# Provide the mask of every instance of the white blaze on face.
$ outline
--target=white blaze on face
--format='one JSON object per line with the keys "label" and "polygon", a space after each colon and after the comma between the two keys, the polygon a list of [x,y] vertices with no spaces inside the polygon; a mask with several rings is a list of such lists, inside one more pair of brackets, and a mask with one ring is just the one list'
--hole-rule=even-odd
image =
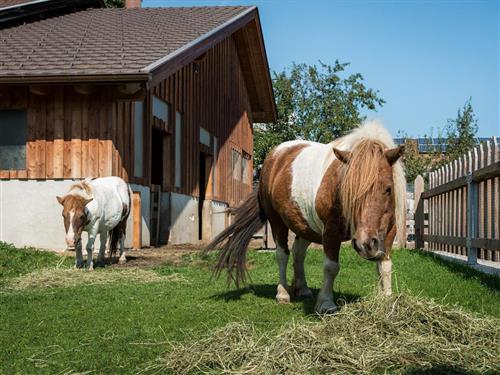
{"label": "white blaze on face", "polygon": [[66,242],[68,245],[69,246],[73,246],[75,245],[74,240],[75,233],[73,225],[73,220],[75,213],[73,209],[72,211],[70,211],[69,223],[68,230],[66,234]]}

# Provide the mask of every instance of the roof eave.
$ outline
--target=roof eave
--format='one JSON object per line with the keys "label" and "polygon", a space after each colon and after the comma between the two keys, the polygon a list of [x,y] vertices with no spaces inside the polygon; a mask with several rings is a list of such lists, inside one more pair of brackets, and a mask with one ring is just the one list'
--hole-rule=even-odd
{"label": "roof eave", "polygon": [[141,82],[148,81],[152,78],[150,73],[140,73],[118,74],[96,74],[80,75],[76,74],[60,75],[27,75],[5,76],[0,76],[0,84],[16,84],[59,83],[98,83]]}

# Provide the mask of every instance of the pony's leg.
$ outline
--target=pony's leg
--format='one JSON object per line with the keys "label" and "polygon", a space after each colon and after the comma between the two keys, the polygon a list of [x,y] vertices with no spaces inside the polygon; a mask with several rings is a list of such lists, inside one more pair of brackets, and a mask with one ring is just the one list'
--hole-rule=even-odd
{"label": "pony's leg", "polygon": [[76,258],[75,267],[78,268],[82,268],[84,265],[84,261],[82,251],[82,244],[80,240],[79,242],[76,246],[75,250],[76,254]]}
{"label": "pony's leg", "polygon": [[379,277],[379,291],[386,296],[392,296],[392,262],[391,258],[392,246],[397,230],[395,224],[388,233],[384,242],[385,248],[385,255],[383,259],[377,262],[377,269]]}
{"label": "pony's leg", "polygon": [[279,272],[279,283],[277,289],[276,300],[280,303],[290,303],[290,296],[288,291],[287,278],[286,273],[289,256],[289,252],[288,248],[277,243],[276,256]]}
{"label": "pony's leg", "polygon": [[311,290],[308,288],[305,276],[304,266],[304,262],[306,255],[307,248],[311,242],[301,238],[297,237],[294,242],[292,248],[293,259],[294,273],[294,278],[292,284],[292,291],[295,298],[312,298],[313,295]]}
{"label": "pony's leg", "polygon": [[93,270],[93,251],[94,243],[96,238],[96,234],[94,233],[89,232],[88,240],[86,248],[87,254],[87,269],[89,270]]}
{"label": "pony's leg", "polygon": [[323,237],[324,252],[325,252],[324,256],[323,273],[324,273],[323,284],[318,296],[317,302],[315,307],[315,311],[320,314],[334,313],[338,308],[333,299],[333,284],[340,268],[338,261],[341,242],[336,232],[329,234],[329,230],[327,228]]}
{"label": "pony's leg", "polygon": [[96,264],[99,266],[104,266],[104,259],[108,235],[107,231],[102,231],[100,234],[100,246]]}
{"label": "pony's leg", "polygon": [[287,278],[286,274],[288,261],[289,257],[288,240],[288,228],[282,223],[275,223],[271,222],[270,221],[277,247],[276,250],[276,259],[278,264],[279,274],[279,283],[277,289],[276,300],[280,303],[290,303],[290,297],[288,289]]}
{"label": "pony's leg", "polygon": [[125,235],[123,232],[122,234],[119,241],[120,243],[120,255],[118,263],[121,264],[125,264],[126,262],[125,245],[124,246],[125,240]]}

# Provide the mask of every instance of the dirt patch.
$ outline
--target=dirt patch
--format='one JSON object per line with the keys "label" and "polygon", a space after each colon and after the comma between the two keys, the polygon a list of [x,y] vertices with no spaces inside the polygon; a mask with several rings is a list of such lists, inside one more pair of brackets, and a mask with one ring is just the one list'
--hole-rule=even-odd
{"label": "dirt patch", "polygon": [[[138,268],[151,268],[167,264],[176,265],[184,264],[183,258],[187,255],[199,252],[201,251],[202,247],[201,245],[166,245],[168,246],[146,248],[138,250],[127,250],[126,255],[127,259],[127,263],[122,265],[118,264],[118,258],[116,255],[111,261],[107,255],[105,260],[106,266],[119,269]],[[75,257],[75,252],[71,251],[64,251],[61,255],[69,257]],[[94,262],[96,257],[96,252],[94,252]]]}

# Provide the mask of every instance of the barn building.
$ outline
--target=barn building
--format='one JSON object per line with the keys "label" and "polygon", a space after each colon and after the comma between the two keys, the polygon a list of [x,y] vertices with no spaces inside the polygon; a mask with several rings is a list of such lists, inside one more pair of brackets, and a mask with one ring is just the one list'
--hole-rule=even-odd
{"label": "barn building", "polygon": [[22,246],[58,249],[65,249],[61,208],[54,197],[64,194],[74,181],[89,177],[120,176],[129,183],[134,193],[132,214],[129,219],[127,245],[135,248],[169,243],[178,244],[209,240],[228,224],[228,208],[237,206],[252,190],[253,123],[274,122],[276,114],[271,81],[257,7],[142,8],[139,1],[127,1],[126,8],[106,8],[100,0],[39,0],[28,2],[6,0],[0,10],[0,240]]}

